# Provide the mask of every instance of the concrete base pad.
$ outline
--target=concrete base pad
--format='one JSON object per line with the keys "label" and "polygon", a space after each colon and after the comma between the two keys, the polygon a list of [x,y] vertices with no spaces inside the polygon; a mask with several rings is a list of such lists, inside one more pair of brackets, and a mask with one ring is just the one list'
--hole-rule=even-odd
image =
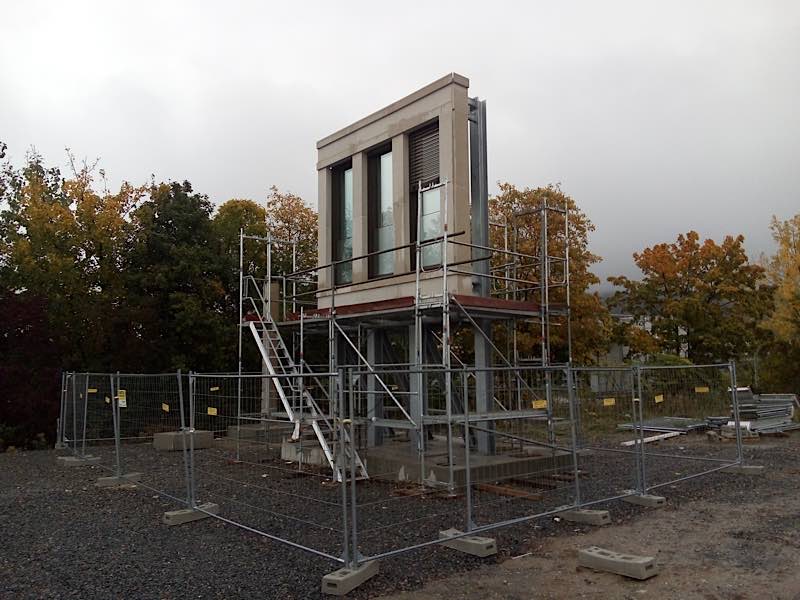
{"label": "concrete base pad", "polygon": [[[455,539],[441,542],[441,545],[464,553],[479,557],[485,557],[497,554],[497,547],[495,539],[485,537],[469,535]],[[443,539],[462,534],[462,532],[456,529],[450,529],[439,532],[439,538]]]}
{"label": "concrete base pad", "polygon": [[659,570],[654,557],[629,555],[618,553],[594,546],[579,551],[578,562],[580,566],[599,571],[609,572],[640,580],[644,580],[658,574]]}
{"label": "concrete base pad", "polygon": [[[627,496],[621,499],[625,502],[642,506],[656,508],[666,506],[666,497],[648,494],[639,495],[634,493],[634,495]],[[632,489],[625,492],[626,493],[633,493]]]}
{"label": "concrete base pad", "polygon": [[112,488],[122,486],[129,486],[136,483],[141,480],[142,474],[138,472],[124,474],[118,477],[116,476],[102,477],[98,478],[95,484],[96,487],[107,488]]}
{"label": "concrete base pad", "polygon": [[[184,447],[183,442],[184,433],[180,431],[173,431],[153,434],[153,446],[156,450],[171,451],[182,451]],[[194,439],[194,449],[202,449],[211,448],[214,443],[214,436],[212,431],[195,430],[193,434],[186,434],[186,448],[190,449],[190,440],[188,436],[193,435]]]}
{"label": "concrete base pad", "polygon": [[219,510],[219,506],[214,503],[206,503],[198,505],[199,510],[188,508],[165,512],[163,516],[163,522],[167,525],[171,526],[178,525],[210,517],[211,515],[206,513],[217,514]]}
{"label": "concrete base pad", "polygon": [[97,464],[101,462],[101,457],[97,456],[86,455],[82,457],[78,456],[61,456],[56,458],[63,466],[85,466]]}
{"label": "concrete base pad", "polygon": [[582,523],[597,526],[601,526],[611,524],[610,512],[605,510],[577,509],[575,510],[568,510],[558,514],[558,516],[569,522]]}
{"label": "concrete base pad", "polygon": [[342,596],[348,593],[378,573],[379,567],[378,561],[370,561],[353,568],[345,567],[323,576],[322,581],[322,593],[331,595]]}
{"label": "concrete base pad", "polygon": [[754,475],[760,475],[764,473],[765,469],[764,465],[734,465],[723,469],[723,472],[735,474]]}

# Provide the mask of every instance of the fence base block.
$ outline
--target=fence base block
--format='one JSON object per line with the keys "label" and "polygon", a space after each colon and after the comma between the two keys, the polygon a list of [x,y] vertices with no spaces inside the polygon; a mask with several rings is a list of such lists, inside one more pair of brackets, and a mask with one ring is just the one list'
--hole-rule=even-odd
{"label": "fence base block", "polygon": [[[476,536],[465,536],[459,538],[441,542],[441,545],[464,553],[479,557],[485,557],[497,554],[497,545],[495,539],[486,537]],[[444,539],[463,533],[456,529],[450,529],[439,532],[439,538]]]}
{"label": "fence base block", "polygon": [[[153,437],[153,445],[154,449],[164,451],[181,451],[184,449],[183,432],[179,431],[155,433]],[[214,443],[214,435],[212,431],[196,430],[193,434],[189,433],[186,434],[186,449],[190,448],[190,441],[188,436],[193,435],[194,439],[194,449],[205,449],[213,447]]]}
{"label": "fence base block", "polygon": [[323,576],[322,581],[322,593],[330,595],[343,596],[362,584],[378,573],[379,567],[378,561],[368,561],[353,568],[345,567]]}
{"label": "fence base block", "polygon": [[605,571],[640,580],[644,580],[658,574],[659,570],[654,557],[629,555],[614,552],[594,546],[580,550],[578,556],[578,565],[598,571]]}
{"label": "fence base block", "polygon": [[579,509],[563,511],[557,515],[567,521],[597,526],[601,526],[611,524],[611,520],[609,511],[605,510]]}
{"label": "fence base block", "polygon": [[137,472],[133,472],[117,476],[99,477],[95,483],[95,487],[106,488],[112,488],[122,486],[128,486],[136,483],[140,481],[142,477],[142,473]]}
{"label": "fence base block", "polygon": [[54,449],[57,450],[62,450],[67,448],[68,447],[64,444],[60,442],[56,442],[54,446]]}
{"label": "fence base block", "polygon": [[214,503],[206,503],[198,505],[198,509],[188,508],[165,512],[163,516],[163,521],[166,525],[173,526],[207,518],[219,512],[219,505]]}
{"label": "fence base block", "polygon": [[72,467],[77,466],[85,466],[97,464],[101,463],[101,457],[97,456],[86,455],[84,456],[65,456],[57,457],[57,460],[64,466],[68,466]]}
{"label": "fence base block", "polygon": [[724,469],[723,468],[723,472],[734,474],[751,475],[762,475],[766,468],[762,465],[733,465]]}
{"label": "fence base block", "polygon": [[666,505],[666,497],[648,494],[637,494],[632,490],[628,490],[623,493],[634,494],[622,498],[622,501],[632,504],[654,508],[662,507]]}

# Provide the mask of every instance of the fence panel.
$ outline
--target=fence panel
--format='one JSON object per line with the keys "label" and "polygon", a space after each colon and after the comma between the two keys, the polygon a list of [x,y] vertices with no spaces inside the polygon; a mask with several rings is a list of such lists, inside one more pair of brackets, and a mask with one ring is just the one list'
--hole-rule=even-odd
{"label": "fence panel", "polygon": [[[737,462],[740,457],[739,436],[710,438],[705,433],[711,423],[734,422],[734,392],[736,384],[731,366],[727,364],[719,365],[675,367],[641,367],[637,372],[638,396],[641,400],[641,436],[647,443],[641,444],[644,457],[642,476],[646,489],[653,489],[713,471]],[[646,440],[656,438],[651,442]]]}
{"label": "fence panel", "polygon": [[[313,387],[313,375],[287,375],[273,378],[263,375],[192,374],[191,379],[190,428],[213,432],[214,442],[210,445],[193,445],[189,452],[196,503],[211,502],[219,506],[217,518],[259,534],[338,561],[343,554],[342,491],[312,424],[318,425],[331,452],[337,453],[338,434],[332,430],[333,422],[310,404],[314,397],[301,395],[300,390]],[[304,423],[297,427],[291,420],[278,391],[279,386],[292,414]]]}
{"label": "fence panel", "polygon": [[[117,407],[121,447],[120,468],[122,474],[139,473],[138,483],[165,496],[182,502],[186,500],[187,483],[181,429],[182,386],[186,384],[186,378],[177,373],[161,374],[113,374],[114,397]],[[157,434],[169,436],[156,442]]]}
{"label": "fence panel", "polygon": [[630,433],[620,431],[617,425],[630,421],[634,414],[635,383],[632,368],[573,368],[572,372],[577,415],[579,420],[578,434],[579,464],[581,475],[581,504],[588,505],[619,496],[637,488],[637,476],[640,457],[637,448],[624,445],[633,437]]}

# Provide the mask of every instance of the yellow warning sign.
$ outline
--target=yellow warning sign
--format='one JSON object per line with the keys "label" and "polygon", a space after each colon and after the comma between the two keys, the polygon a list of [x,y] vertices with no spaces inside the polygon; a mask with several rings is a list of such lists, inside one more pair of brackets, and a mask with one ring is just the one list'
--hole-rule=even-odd
{"label": "yellow warning sign", "polygon": [[168,412],[170,411],[170,407],[169,404],[163,403],[162,404],[162,409],[164,412]]}
{"label": "yellow warning sign", "polygon": [[219,391],[219,386],[214,386],[210,388],[210,391],[213,392]]}
{"label": "yellow warning sign", "polygon": [[657,394],[659,395],[655,395],[654,399],[655,403],[660,403],[664,402],[664,398],[663,394]]}
{"label": "yellow warning sign", "polygon": [[127,408],[127,399],[126,390],[122,389],[121,388],[118,392],[117,396],[118,402],[118,406],[121,408]]}
{"label": "yellow warning sign", "polygon": [[207,414],[211,416],[217,416],[217,408],[215,407],[208,407],[207,410]]}
{"label": "yellow warning sign", "polygon": [[88,393],[97,393],[97,389],[95,388],[88,388]]}
{"label": "yellow warning sign", "polygon": [[709,387],[705,386],[697,386],[699,387],[695,387],[695,393],[709,393]]}
{"label": "yellow warning sign", "polygon": [[613,398],[603,398],[603,405],[604,407],[608,407],[615,406],[616,402],[615,398],[611,397]]}
{"label": "yellow warning sign", "polygon": [[535,409],[546,409],[547,407],[547,401],[544,399],[538,399],[532,401],[532,407]]}

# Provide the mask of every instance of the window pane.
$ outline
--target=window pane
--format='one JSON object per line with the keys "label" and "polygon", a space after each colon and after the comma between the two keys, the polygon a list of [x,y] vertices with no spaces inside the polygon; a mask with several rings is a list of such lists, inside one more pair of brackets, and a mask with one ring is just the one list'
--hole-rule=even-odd
{"label": "window pane", "polygon": [[380,190],[378,226],[383,227],[393,225],[393,202],[392,159],[392,152],[384,153],[380,158]]}
{"label": "window pane", "polygon": [[[393,273],[394,269],[394,251],[382,254],[376,256],[376,275],[385,275]],[[384,250],[394,247],[394,228],[391,224],[390,226],[382,227],[377,230],[378,236],[378,250]]]}
{"label": "window pane", "polygon": [[[336,260],[342,260],[352,258],[353,203],[353,186],[352,167],[342,172],[341,203],[339,209],[339,238],[335,243]],[[336,283],[350,283],[352,279],[352,262],[336,266]]]}
{"label": "window pane", "polygon": [[[443,232],[441,218],[441,188],[435,188],[422,193],[421,237],[421,241],[432,239],[441,236]],[[422,265],[425,267],[440,264],[442,261],[442,242],[426,246],[422,250]]]}
{"label": "window pane", "polygon": [[346,170],[343,175],[342,213],[343,238],[352,238],[353,204],[353,185],[352,168]]}

